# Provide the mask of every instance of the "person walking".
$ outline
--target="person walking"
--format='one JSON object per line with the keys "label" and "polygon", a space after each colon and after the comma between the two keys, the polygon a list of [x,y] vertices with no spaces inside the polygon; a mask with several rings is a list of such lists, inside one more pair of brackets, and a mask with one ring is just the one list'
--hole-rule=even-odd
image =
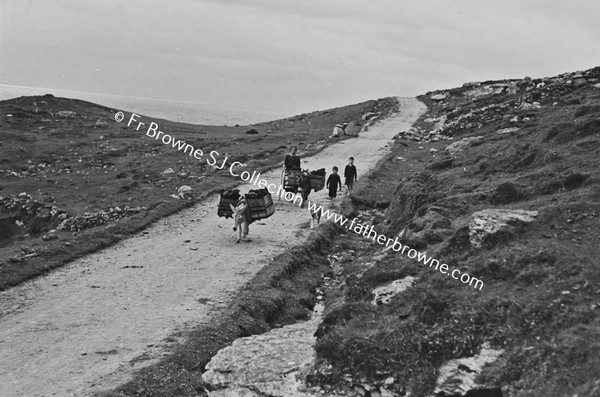
{"label": "person walking", "polygon": [[346,195],[349,195],[353,190],[353,185],[354,183],[357,179],[357,171],[355,166],[354,165],[354,159],[353,157],[349,157],[349,161],[345,168],[344,174],[345,180],[345,184],[347,187],[347,191]]}
{"label": "person walking", "polygon": [[[297,193],[299,185],[299,181],[301,170],[301,162],[300,158],[297,154],[297,148],[298,147],[294,146],[290,148],[290,153],[285,156],[284,161],[283,167],[281,175],[281,184],[286,192],[290,192]],[[278,198],[281,199],[281,194]]]}
{"label": "person walking", "polygon": [[328,187],[329,193],[329,197],[331,201],[337,196],[336,192],[337,192],[339,185],[339,188],[340,192],[342,188],[341,181],[341,180],[337,172],[338,172],[338,168],[339,167],[335,166],[332,169],[332,173],[328,178],[326,184],[327,189]]}
{"label": "person walking", "polygon": [[300,158],[297,154],[296,156],[297,150],[297,148],[298,147],[294,146],[290,148],[290,153],[285,156],[284,163],[284,171],[289,170],[300,170],[301,168],[301,162]]}

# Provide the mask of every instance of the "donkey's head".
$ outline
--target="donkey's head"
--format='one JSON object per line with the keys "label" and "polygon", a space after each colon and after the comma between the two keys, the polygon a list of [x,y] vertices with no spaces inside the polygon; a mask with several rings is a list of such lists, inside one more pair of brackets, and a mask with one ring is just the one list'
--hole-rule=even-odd
{"label": "donkey's head", "polygon": [[247,203],[243,202],[236,207],[230,204],[230,207],[233,213],[234,226],[232,230],[236,231],[238,226],[245,221],[245,211],[247,207]]}
{"label": "donkey's head", "polygon": [[241,239],[246,237],[248,233],[249,220],[247,217],[246,208],[247,210],[247,204],[244,199],[238,203],[237,208],[230,204],[230,207],[233,213],[234,225],[233,230],[235,231],[239,228],[239,233],[237,243],[239,243]]}

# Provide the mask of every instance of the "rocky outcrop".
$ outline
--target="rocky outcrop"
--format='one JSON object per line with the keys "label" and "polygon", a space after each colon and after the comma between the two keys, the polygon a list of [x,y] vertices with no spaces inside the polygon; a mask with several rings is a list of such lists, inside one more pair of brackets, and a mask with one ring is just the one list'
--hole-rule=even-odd
{"label": "rocky outcrop", "polygon": [[538,215],[538,211],[496,209],[486,209],[472,214],[469,226],[469,239],[472,246],[476,247],[480,247],[484,245],[492,245],[501,240],[506,240],[512,237],[517,228],[534,221],[534,218]]}
{"label": "rocky outcrop", "polygon": [[480,384],[476,382],[477,375],[480,375],[484,366],[495,361],[504,351],[491,349],[487,342],[482,345],[481,351],[476,355],[472,357],[450,360],[441,367],[434,392],[435,396],[474,396],[501,397],[502,395],[500,388],[494,385]]}
{"label": "rocky outcrop", "polygon": [[322,316],[322,308],[318,307],[311,320],[274,329],[264,334],[238,339],[229,346],[219,351],[206,366],[206,371],[202,377],[205,382],[213,386],[214,390],[209,392],[209,397],[224,397],[228,396],[251,397],[265,396],[298,397],[307,397],[317,395],[303,385],[303,378],[315,359],[314,346],[316,340],[314,336]]}
{"label": "rocky outcrop", "polygon": [[[534,79],[528,78],[465,84],[461,89],[439,90],[427,93],[428,98],[438,107],[448,109],[453,107],[452,102],[458,98],[472,101],[480,97],[491,97],[503,94],[507,96],[502,102],[481,106],[464,105],[453,109],[440,127],[435,129],[436,136],[452,137],[464,131],[474,127],[481,128],[495,120],[505,120],[515,123],[529,122],[535,119],[535,111],[545,106],[557,106],[565,95],[575,90],[589,86],[594,87],[600,86],[600,67],[580,72],[566,73],[553,77]],[[520,114],[523,110],[527,114]]]}
{"label": "rocky outcrop", "polygon": [[405,291],[407,288],[411,287],[415,279],[411,276],[404,277],[406,278],[396,280],[384,286],[374,289],[373,292],[374,299],[372,301],[372,305],[377,305],[386,304],[390,302],[392,298],[400,293]]}

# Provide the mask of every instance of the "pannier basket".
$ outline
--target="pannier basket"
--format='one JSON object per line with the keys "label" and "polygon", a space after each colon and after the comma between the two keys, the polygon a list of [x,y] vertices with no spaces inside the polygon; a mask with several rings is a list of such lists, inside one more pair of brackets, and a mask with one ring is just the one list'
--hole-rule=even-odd
{"label": "pannier basket", "polygon": [[230,204],[235,207],[241,196],[238,189],[232,190],[225,190],[221,191],[220,199],[218,207],[217,215],[220,217],[233,218],[233,212],[230,207]]}

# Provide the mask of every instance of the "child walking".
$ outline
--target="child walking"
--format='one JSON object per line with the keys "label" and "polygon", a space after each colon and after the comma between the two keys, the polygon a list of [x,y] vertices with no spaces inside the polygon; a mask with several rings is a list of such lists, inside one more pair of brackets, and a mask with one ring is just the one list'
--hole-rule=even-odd
{"label": "child walking", "polygon": [[332,173],[328,178],[326,184],[326,186],[329,190],[329,197],[332,202],[335,197],[336,197],[336,193],[338,189],[338,185],[341,192],[342,186],[340,177],[337,173],[339,168],[335,165],[332,169]]}
{"label": "child walking", "polygon": [[347,187],[347,193],[345,194],[349,195],[353,190],[353,185],[357,178],[357,172],[356,168],[353,163],[355,158],[351,157],[350,156],[348,165],[346,165],[344,174],[345,178],[345,184]]}

